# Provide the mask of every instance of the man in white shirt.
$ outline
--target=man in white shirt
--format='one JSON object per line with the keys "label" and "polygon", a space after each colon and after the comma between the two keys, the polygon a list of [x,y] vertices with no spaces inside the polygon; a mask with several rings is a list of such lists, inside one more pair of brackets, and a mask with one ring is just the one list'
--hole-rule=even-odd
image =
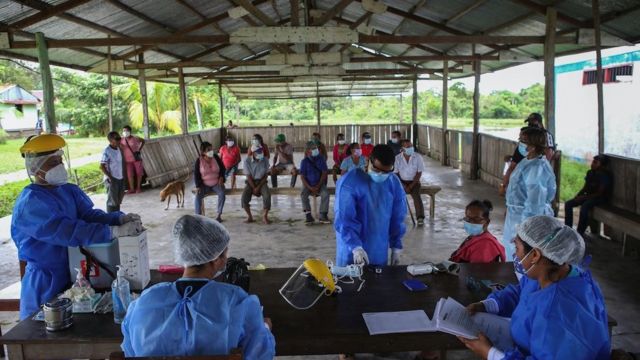
{"label": "man in white shirt", "polygon": [[423,159],[420,154],[415,153],[415,150],[410,140],[405,139],[401,141],[402,147],[401,151],[395,158],[394,172],[399,178],[402,184],[406,194],[410,194],[413,199],[417,218],[418,226],[422,226],[424,223],[424,208],[420,193],[420,189],[421,185],[420,180],[424,167]]}
{"label": "man in white shirt", "polygon": [[124,195],[125,190],[124,173],[124,165],[122,151],[120,147],[121,138],[118,132],[113,131],[108,134],[107,138],[109,142],[109,146],[107,146],[103,152],[100,167],[104,175],[104,181],[108,196],[107,201],[107,212],[119,211]]}

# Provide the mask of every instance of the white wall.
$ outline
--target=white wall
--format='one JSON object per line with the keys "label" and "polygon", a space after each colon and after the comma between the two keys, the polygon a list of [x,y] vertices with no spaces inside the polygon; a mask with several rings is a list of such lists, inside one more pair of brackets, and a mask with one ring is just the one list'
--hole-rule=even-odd
{"label": "white wall", "polygon": [[[582,85],[583,72],[591,68],[581,70],[557,74],[556,81],[556,140],[560,149],[567,155],[578,158],[590,159],[598,150],[597,105],[597,93],[596,84]],[[633,158],[640,158],[640,62],[634,62],[634,74],[630,82],[607,83],[603,85],[604,92],[605,138],[605,152]]]}
{"label": "white wall", "polygon": [[21,113],[15,109],[14,105],[8,104],[0,104],[0,121],[3,129],[10,131],[12,130],[31,129],[35,128],[37,120],[37,110],[36,105],[23,105],[23,112]]}

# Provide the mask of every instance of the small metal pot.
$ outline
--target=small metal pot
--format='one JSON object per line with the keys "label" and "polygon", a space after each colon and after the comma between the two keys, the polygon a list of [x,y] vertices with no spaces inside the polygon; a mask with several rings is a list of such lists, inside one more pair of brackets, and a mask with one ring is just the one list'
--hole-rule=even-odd
{"label": "small metal pot", "polygon": [[43,308],[46,330],[51,332],[60,331],[69,328],[73,323],[72,301],[67,298],[61,298],[50,301],[44,304]]}

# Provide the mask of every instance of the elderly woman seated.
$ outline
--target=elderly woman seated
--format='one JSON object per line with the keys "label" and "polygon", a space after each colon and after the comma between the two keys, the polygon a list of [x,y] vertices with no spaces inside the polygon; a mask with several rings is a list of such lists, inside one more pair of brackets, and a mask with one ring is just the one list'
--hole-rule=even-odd
{"label": "elderly woman seated", "polygon": [[138,300],[132,301],[122,326],[124,340],[121,346],[127,357],[164,356],[184,356],[229,354],[232,349],[241,348],[244,359],[273,359],[275,352],[275,342],[270,330],[270,320],[264,319],[258,297],[248,294],[238,286],[212,281],[225,270],[230,236],[226,229],[215,220],[199,215],[185,215],[178,219],[173,229],[174,249],[177,262],[185,266],[183,277],[174,282],[160,283],[144,291]]}
{"label": "elderly woman seated", "polygon": [[493,359],[610,359],[610,349],[606,309],[601,291],[588,270],[579,266],[583,259],[585,247],[582,237],[574,230],[550,216],[533,216],[518,226],[515,241],[516,255],[515,268],[523,275],[518,285],[512,285],[501,291],[492,294],[484,301],[471,304],[467,308],[471,313],[488,312],[511,318],[511,335],[516,346],[511,349],[496,349],[482,333],[476,340],[459,338],[472,351],[484,358]]}

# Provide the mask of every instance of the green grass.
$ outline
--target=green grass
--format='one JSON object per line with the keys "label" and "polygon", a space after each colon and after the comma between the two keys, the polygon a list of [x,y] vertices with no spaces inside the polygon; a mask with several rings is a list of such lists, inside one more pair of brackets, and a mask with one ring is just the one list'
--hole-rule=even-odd
{"label": "green grass", "polygon": [[[0,144],[0,168],[0,174],[23,170],[24,168],[24,159],[20,156],[19,148],[24,144],[24,139],[8,139],[5,144]],[[68,151],[72,161],[75,159],[100,153],[107,146],[107,142],[106,138],[76,138],[73,137],[65,139],[68,145]]]}
{"label": "green grass", "polygon": [[587,164],[571,160],[568,158],[563,156],[561,166],[560,201],[564,202],[574,197],[583,186],[586,173],[591,167]]}
{"label": "green grass", "polygon": [[[0,186],[0,218],[10,214],[11,214],[15,202],[18,196],[24,187],[30,184],[30,180],[24,180],[22,181],[13,182]],[[99,184],[102,179],[102,173],[99,167],[99,163],[97,162],[78,167],[74,169],[77,173],[81,188],[85,189],[88,187],[92,187],[92,192],[104,192],[104,186],[93,187],[93,185]],[[75,183],[75,177],[72,172],[68,181]]]}

